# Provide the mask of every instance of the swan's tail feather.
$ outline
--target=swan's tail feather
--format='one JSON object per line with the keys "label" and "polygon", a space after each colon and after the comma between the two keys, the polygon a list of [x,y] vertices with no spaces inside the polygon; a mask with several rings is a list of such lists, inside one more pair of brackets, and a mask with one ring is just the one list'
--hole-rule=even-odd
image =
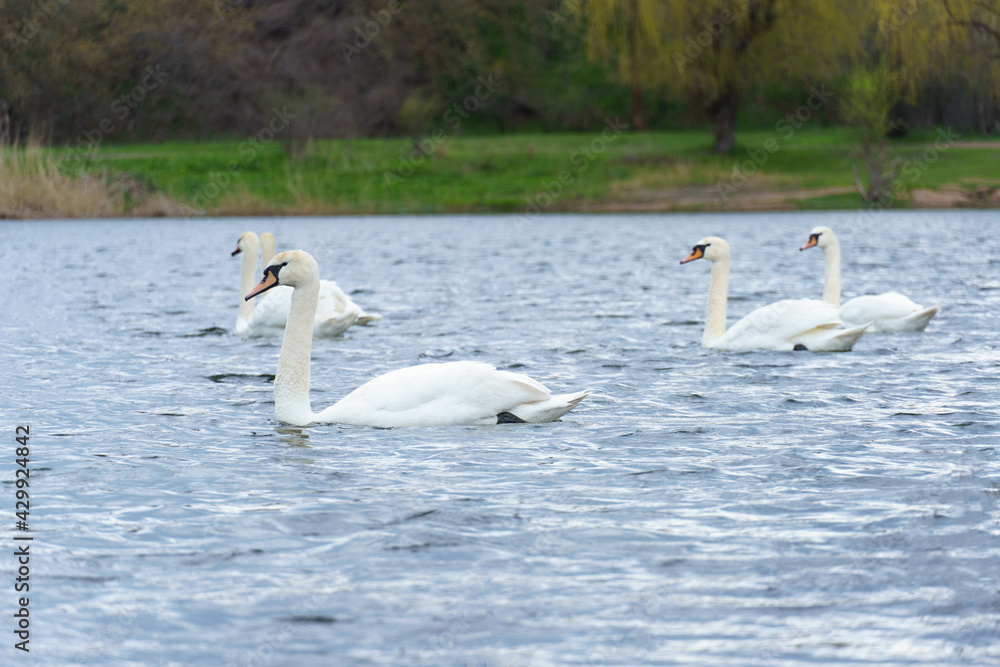
{"label": "swan's tail feather", "polygon": [[355,316],[352,312],[329,317],[325,319],[321,322],[317,322],[314,328],[314,338],[335,338],[341,336],[355,321]]}
{"label": "swan's tail feather", "polygon": [[527,422],[538,423],[555,421],[575,407],[590,394],[586,391],[568,394],[554,395],[544,400],[521,404],[508,412]]}
{"label": "swan's tail feather", "polygon": [[381,320],[382,316],[378,314],[366,313],[362,311],[358,316],[354,324],[362,326],[366,326],[370,324]]}
{"label": "swan's tail feather", "polygon": [[854,345],[868,329],[870,323],[861,326],[842,329],[824,330],[829,334],[821,337],[800,337],[800,341],[809,351],[818,352],[838,352],[851,350]]}
{"label": "swan's tail feather", "polygon": [[903,318],[905,325],[899,330],[908,331],[923,331],[928,325],[931,319],[936,315],[939,310],[939,306],[935,305],[928,308],[918,311]]}
{"label": "swan's tail feather", "polygon": [[830,351],[848,351],[852,349],[854,344],[861,338],[864,333],[868,330],[869,324],[847,329],[838,332],[832,339],[834,346],[830,348]]}

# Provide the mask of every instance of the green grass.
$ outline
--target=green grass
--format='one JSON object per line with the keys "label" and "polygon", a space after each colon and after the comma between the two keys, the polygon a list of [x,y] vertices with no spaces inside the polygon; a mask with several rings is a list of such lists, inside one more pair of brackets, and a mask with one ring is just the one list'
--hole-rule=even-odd
{"label": "green grass", "polygon": [[[729,183],[736,163],[751,165],[750,154],[767,155],[766,162],[738,189],[739,194],[772,191],[778,202],[788,192],[792,206],[803,208],[853,208],[862,204],[856,193],[849,156],[854,140],[849,128],[804,128],[793,132],[765,129],[738,132],[738,147],[727,157],[712,154],[710,132],[679,132],[623,133],[603,140],[600,131],[589,134],[530,134],[466,137],[446,135],[427,156],[408,162],[413,153],[413,141],[399,138],[315,141],[293,158],[280,140],[254,145],[240,141],[102,146],[91,159],[65,162],[66,169],[129,174],[149,188],[206,213],[428,213],[470,211],[520,211],[536,200],[541,210],[558,211],[594,207],[604,210],[628,210],[637,203],[652,206],[650,210],[740,208],[739,197],[724,202],[715,195],[718,182]],[[933,154],[933,162],[921,158],[937,138],[934,131],[892,142],[892,153],[910,161],[910,170],[899,176],[905,192],[918,188],[1000,186],[1000,140],[963,137],[960,141],[977,141],[977,147],[956,146]],[[701,192],[703,202],[676,203],[678,192]],[[72,156],[71,149],[53,149],[57,155]],[[801,193],[826,188],[843,192]]]}

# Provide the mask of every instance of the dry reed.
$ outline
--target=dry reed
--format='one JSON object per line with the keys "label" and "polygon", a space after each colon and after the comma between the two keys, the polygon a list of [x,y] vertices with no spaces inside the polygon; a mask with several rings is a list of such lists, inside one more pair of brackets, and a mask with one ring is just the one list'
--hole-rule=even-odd
{"label": "dry reed", "polygon": [[28,141],[26,145],[0,145],[0,218],[85,218],[115,217],[128,214],[146,216],[184,214],[184,208],[161,194],[150,194],[139,184],[123,175],[111,180],[105,173],[70,175],[61,169],[66,161],[43,147],[36,141]]}

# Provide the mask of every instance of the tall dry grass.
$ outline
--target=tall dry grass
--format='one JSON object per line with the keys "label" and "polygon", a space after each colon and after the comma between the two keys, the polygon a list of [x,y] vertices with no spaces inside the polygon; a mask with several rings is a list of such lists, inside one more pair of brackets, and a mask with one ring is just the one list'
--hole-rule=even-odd
{"label": "tall dry grass", "polygon": [[43,147],[39,142],[30,141],[23,145],[0,146],[0,218],[79,218],[114,217],[125,215],[148,216],[176,216],[188,213],[184,207],[159,193],[149,193],[136,181],[124,175],[113,178],[104,173],[71,175],[60,169],[65,160]]}
{"label": "tall dry grass", "polygon": [[110,186],[103,177],[91,175],[71,176],[60,172],[61,159],[34,141],[23,145],[0,146],[0,218],[56,218],[117,216],[123,213],[125,205],[124,193]]}

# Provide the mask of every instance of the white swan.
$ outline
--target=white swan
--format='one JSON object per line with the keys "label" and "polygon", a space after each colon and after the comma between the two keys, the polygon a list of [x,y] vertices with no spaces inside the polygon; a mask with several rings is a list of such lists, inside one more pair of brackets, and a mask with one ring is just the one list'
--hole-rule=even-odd
{"label": "white swan", "polygon": [[554,395],[543,385],[524,375],[498,370],[488,364],[468,361],[420,365],[400,369],[374,378],[319,414],[311,412],[309,397],[310,377],[310,357],[314,318],[320,289],[318,266],[313,257],[300,249],[279,253],[264,271],[263,280],[244,298],[249,299],[281,285],[293,288],[292,302],[282,342],[274,384],[275,416],[279,421],[298,426],[330,422],[381,427],[463,425],[485,425],[510,422],[552,422],[574,407],[587,396],[586,392]]}
{"label": "white swan", "polygon": [[261,266],[264,267],[268,266],[275,253],[276,244],[274,235],[270,232],[265,232],[260,235],[261,257]]}
{"label": "white swan", "polygon": [[727,291],[730,266],[730,251],[727,243],[719,237],[706,237],[699,242],[681,264],[703,258],[712,262],[711,278],[702,347],[733,351],[760,349],[775,350],[848,351],[866,330],[864,326],[844,329],[835,307],[825,302],[811,299],[783,300],[756,309],[726,330]]}
{"label": "white swan", "polygon": [[[378,315],[366,313],[343,292],[335,282],[322,280],[314,325],[314,336],[322,338],[332,338],[340,335],[354,324],[365,324],[382,318]],[[291,302],[291,288],[280,288],[269,293],[254,303],[241,299],[235,330],[236,334],[254,337],[269,336],[278,336],[283,333]],[[245,232],[240,238],[232,255],[243,254],[241,269],[241,296],[249,291],[255,282],[256,262],[261,243],[254,232]]]}
{"label": "white swan", "polygon": [[818,226],[811,231],[809,239],[799,250],[804,250],[818,246],[824,251],[826,266],[823,300],[839,307],[839,315],[847,326],[870,322],[869,332],[923,331],[939,309],[938,305],[924,308],[898,292],[889,292],[878,295],[867,295],[854,298],[840,306],[840,251],[838,239],[828,227]]}
{"label": "white swan", "polygon": [[[353,324],[365,326],[382,319],[381,315],[366,312],[353,302],[347,294],[333,281],[321,280],[320,304],[318,310],[321,318],[327,305],[325,299],[330,298],[336,309],[346,314],[353,312],[357,315]],[[269,265],[275,253],[276,242],[272,232],[265,232],[260,235],[261,257],[261,266],[265,267]],[[279,289],[273,293],[285,295],[286,303],[282,305],[282,311],[280,319],[282,329],[287,318],[287,309],[290,302],[291,290]],[[315,336],[334,336],[339,334],[314,332]],[[330,324],[329,329],[333,330],[337,328]],[[345,329],[351,325],[345,325]],[[332,312],[327,314],[332,316]]]}

